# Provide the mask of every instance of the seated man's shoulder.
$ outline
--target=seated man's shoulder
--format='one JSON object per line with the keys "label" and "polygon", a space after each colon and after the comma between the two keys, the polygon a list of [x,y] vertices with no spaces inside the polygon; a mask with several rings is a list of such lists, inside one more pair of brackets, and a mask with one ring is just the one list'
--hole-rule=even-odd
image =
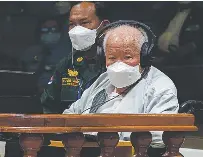
{"label": "seated man's shoulder", "polygon": [[108,76],[106,72],[105,72],[101,74],[93,84],[94,88],[100,88],[101,86],[105,86],[109,84],[109,81]]}
{"label": "seated man's shoulder", "polygon": [[151,87],[157,91],[171,90],[172,92],[176,93],[176,87],[174,83],[168,76],[158,69],[154,67],[152,67],[150,71],[150,81]]}
{"label": "seated man's shoulder", "polygon": [[105,81],[105,83],[108,79],[108,75],[107,72],[102,73],[98,78],[97,77],[98,82],[102,82]]}

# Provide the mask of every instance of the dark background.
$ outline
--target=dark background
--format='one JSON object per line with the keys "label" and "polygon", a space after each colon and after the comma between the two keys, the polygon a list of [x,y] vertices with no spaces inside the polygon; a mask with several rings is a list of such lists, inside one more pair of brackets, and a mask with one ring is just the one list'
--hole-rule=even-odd
{"label": "dark background", "polygon": [[[36,2],[29,1],[25,2],[0,2],[0,58],[0,62],[4,62],[4,58],[1,55],[4,54],[8,55],[14,58],[13,62],[24,54],[28,48],[38,43],[39,39],[36,32],[39,27],[39,23],[44,19],[51,17],[57,18],[61,25],[65,34],[68,34],[67,26],[68,27],[69,2],[42,2],[44,1]],[[165,1],[153,2],[135,2],[125,2],[127,1],[119,2],[113,2],[109,1],[105,2],[107,7],[107,12],[109,13],[110,21],[123,20],[135,20],[143,22],[149,25],[158,37],[164,31],[171,20],[177,12],[177,10],[181,6],[176,2],[169,2]],[[188,99],[203,99],[202,96],[203,84],[202,86],[203,70],[203,58],[198,54],[202,54],[202,39],[198,40],[199,44],[197,53],[194,53],[193,57],[184,58],[182,64],[178,61],[169,68],[169,71],[165,66],[159,65],[158,67],[168,74],[174,81],[178,89],[178,94],[181,96],[180,101],[182,102]],[[202,23],[202,18],[203,2],[193,2],[194,9],[195,13],[194,20]],[[186,39],[183,35],[180,40],[180,43]],[[172,58],[173,61],[177,60],[177,57]],[[67,3],[66,7],[63,6]],[[70,44],[70,40],[69,43],[66,44]]]}

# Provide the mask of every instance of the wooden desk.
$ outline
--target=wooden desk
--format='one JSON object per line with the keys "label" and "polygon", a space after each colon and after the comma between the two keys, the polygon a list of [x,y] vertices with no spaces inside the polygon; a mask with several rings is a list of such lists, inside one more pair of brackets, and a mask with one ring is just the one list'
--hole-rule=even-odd
{"label": "wooden desk", "polygon": [[83,132],[99,132],[97,134],[101,149],[101,157],[110,157],[114,156],[114,150],[119,141],[119,137],[118,132],[132,132],[130,140],[137,153],[137,157],[143,157],[147,156],[146,151],[152,140],[152,136],[149,131],[164,131],[163,136],[163,140],[168,149],[164,155],[168,157],[179,157],[179,150],[184,140],[184,136],[183,132],[188,131],[196,131],[198,130],[194,123],[194,116],[190,114],[99,114],[77,115],[74,114],[68,115],[47,114],[37,115],[9,114],[0,114],[0,132],[14,132],[20,134],[19,138],[21,146],[24,151],[24,157],[36,157],[39,150],[43,143],[43,133],[61,133],[63,137],[63,142],[68,156],[79,157],[81,149],[84,144],[85,140]]}

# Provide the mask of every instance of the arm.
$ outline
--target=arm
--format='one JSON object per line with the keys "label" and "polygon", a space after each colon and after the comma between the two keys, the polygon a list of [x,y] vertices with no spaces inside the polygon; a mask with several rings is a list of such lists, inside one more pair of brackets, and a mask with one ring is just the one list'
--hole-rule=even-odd
{"label": "arm", "polygon": [[171,87],[171,88],[164,90],[166,91],[161,91],[157,92],[154,96],[152,96],[151,100],[149,99],[147,107],[147,113],[169,113],[173,114],[174,113],[178,113],[179,107],[177,96],[175,91],[174,93],[174,87]]}
{"label": "arm", "polygon": [[56,67],[55,71],[53,75],[48,83],[47,87],[44,90],[41,96],[41,102],[43,106],[44,112],[45,113],[62,113],[62,106],[60,104],[61,100],[60,102],[61,85],[61,73],[63,70],[66,64],[67,58],[63,58]]}
{"label": "arm", "polygon": [[[170,86],[172,87],[169,87],[164,90],[160,90],[156,92],[155,92],[153,96],[149,94],[148,97],[148,103],[146,112],[149,113],[156,114],[154,113],[160,114],[158,113],[162,114],[164,113],[173,114],[178,113],[179,107],[176,91],[176,90],[175,86]],[[151,131],[152,137],[152,141],[151,146],[154,147],[164,147],[163,140],[162,142],[162,137],[163,131]],[[153,93],[152,91],[151,93]]]}

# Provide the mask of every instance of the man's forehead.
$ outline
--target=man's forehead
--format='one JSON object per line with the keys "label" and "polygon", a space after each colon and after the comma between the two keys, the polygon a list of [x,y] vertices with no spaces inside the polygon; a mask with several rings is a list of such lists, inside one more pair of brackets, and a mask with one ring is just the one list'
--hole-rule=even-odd
{"label": "man's forehead", "polygon": [[134,43],[132,41],[130,42],[121,42],[107,43],[106,48],[106,54],[111,55],[117,55],[119,54],[120,56],[122,51],[122,54],[139,54],[140,50],[138,46]]}
{"label": "man's forehead", "polygon": [[80,16],[88,18],[86,17],[88,17],[95,14],[95,7],[94,3],[88,2],[83,2],[78,4],[74,6],[73,6],[70,12],[70,19],[72,19],[72,18]]}
{"label": "man's forehead", "polygon": [[115,43],[122,44],[130,44],[138,42],[139,38],[138,34],[137,36],[134,34],[123,34],[117,33],[119,34],[113,34],[109,36],[107,40],[107,44],[111,44]]}
{"label": "man's forehead", "polygon": [[126,37],[126,36],[130,37],[134,36],[135,37],[143,34],[141,32],[138,28],[126,25],[120,25],[122,26],[118,26],[107,31],[106,34],[109,36],[115,36]]}
{"label": "man's forehead", "polygon": [[136,45],[134,44],[138,41],[133,40],[129,40],[125,39],[126,40],[121,39],[117,40],[113,39],[109,39],[106,44],[107,47],[112,48],[125,48],[123,47],[127,48],[126,47],[132,48]]}
{"label": "man's forehead", "polygon": [[135,42],[139,40],[141,36],[143,36],[141,32],[136,28],[129,26],[127,26],[123,25],[125,26],[120,26],[116,28],[112,28],[114,29],[108,31],[106,34],[107,38],[108,36],[107,43],[110,42],[124,42],[126,43]]}

